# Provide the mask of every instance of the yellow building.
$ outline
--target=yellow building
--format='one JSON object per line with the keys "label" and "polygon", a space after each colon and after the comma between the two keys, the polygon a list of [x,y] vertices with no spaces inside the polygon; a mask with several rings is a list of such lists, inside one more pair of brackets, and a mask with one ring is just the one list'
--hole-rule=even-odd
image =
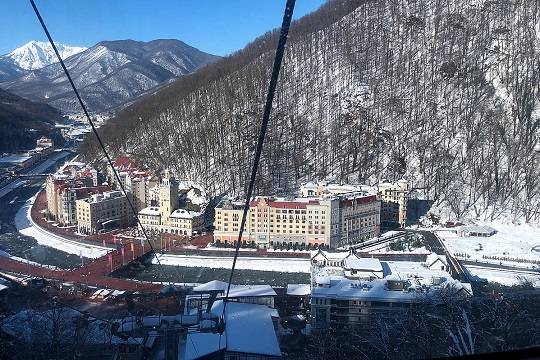
{"label": "yellow building", "polygon": [[161,219],[162,225],[168,225],[168,221],[171,214],[178,206],[178,183],[174,177],[170,174],[169,170],[165,170],[164,175],[161,181],[159,189],[159,208]]}
{"label": "yellow building", "polygon": [[[232,201],[226,198],[215,208],[214,235],[214,241],[218,241],[224,243],[232,243],[237,240],[243,211],[244,202],[236,201]],[[246,222],[242,241],[249,242],[249,222]]]}
{"label": "yellow building", "polygon": [[157,233],[170,233],[180,235],[192,236],[198,230],[203,226],[203,219],[200,213],[183,209],[177,209],[178,205],[178,183],[167,169],[159,185],[159,206],[150,206],[139,211],[139,219],[145,230]]}
{"label": "yellow building", "polygon": [[325,182],[309,182],[301,184],[300,192],[303,197],[337,196],[361,192],[366,192],[376,194],[381,202],[381,210],[380,212],[381,222],[390,226],[397,224],[404,228],[407,218],[407,204],[410,191],[407,180],[402,179],[393,183],[387,182],[383,182],[375,186],[361,185],[340,184]]}
{"label": "yellow building", "polygon": [[[268,247],[279,244],[294,245],[302,245],[338,247],[363,241],[379,235],[380,227],[380,204],[375,195],[370,195],[363,193],[356,193],[345,196],[332,196],[320,198],[298,198],[293,200],[259,197],[251,201],[244,233],[241,241],[247,243],[254,243],[261,247]],[[216,207],[215,220],[214,241],[222,243],[233,243],[237,241],[241,221],[243,204],[226,199]]]}
{"label": "yellow building", "polygon": [[202,215],[198,212],[190,211],[183,209],[177,209],[170,215],[169,219],[169,223],[168,232],[173,234],[182,235],[192,236],[196,230],[200,229],[202,225]]}
{"label": "yellow building", "polygon": [[391,223],[397,223],[402,227],[404,227],[407,219],[407,206],[409,195],[408,183],[404,178],[398,181],[393,183],[388,182],[380,183],[377,188],[379,197],[381,199],[382,203],[381,221]]}
{"label": "yellow building", "polygon": [[100,232],[129,226],[132,222],[133,218],[127,200],[120,191],[112,191],[99,194],[95,194],[87,198],[76,201],[77,226],[80,233],[89,234],[94,234]]}

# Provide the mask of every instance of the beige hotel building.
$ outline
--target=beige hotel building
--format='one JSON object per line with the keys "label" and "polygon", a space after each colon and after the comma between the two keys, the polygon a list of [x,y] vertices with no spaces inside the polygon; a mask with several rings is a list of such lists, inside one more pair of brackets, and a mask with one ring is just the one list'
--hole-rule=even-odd
{"label": "beige hotel building", "polygon": [[[349,194],[316,198],[299,198],[292,200],[280,198],[258,197],[251,201],[242,241],[248,243],[252,242],[262,247],[270,247],[276,244],[301,245],[324,245],[334,248],[360,242],[379,235],[380,229],[380,202],[375,195],[360,192]],[[216,207],[214,227],[214,242],[233,243],[237,240],[242,216],[243,203],[225,199]]]}

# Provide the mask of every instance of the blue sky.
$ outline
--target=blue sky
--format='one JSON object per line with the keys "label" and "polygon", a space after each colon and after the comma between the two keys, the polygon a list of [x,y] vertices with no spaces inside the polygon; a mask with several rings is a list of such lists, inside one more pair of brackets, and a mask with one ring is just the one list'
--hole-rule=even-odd
{"label": "blue sky", "polygon": [[[102,40],[132,39],[145,41],[161,38],[174,38],[179,39],[203,51],[219,55],[225,55],[241,48],[261,34],[280,25],[282,18],[285,0],[50,0],[35,0],[38,7],[55,41],[71,45],[91,46]],[[0,54],[5,54],[31,40],[47,40],[28,1],[24,0],[1,0],[0,5]],[[298,18],[315,10],[323,4],[325,0],[297,0],[294,17]]]}

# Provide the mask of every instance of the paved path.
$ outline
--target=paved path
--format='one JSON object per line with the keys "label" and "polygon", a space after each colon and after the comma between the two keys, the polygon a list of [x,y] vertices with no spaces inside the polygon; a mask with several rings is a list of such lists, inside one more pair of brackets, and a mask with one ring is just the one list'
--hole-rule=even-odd
{"label": "paved path", "polygon": [[511,270],[525,272],[540,274],[540,269],[533,269],[521,267],[517,267],[497,264],[489,263],[480,261],[460,260],[460,262],[466,265],[470,265],[478,267],[489,268],[505,270]]}
{"label": "paved path", "polygon": [[429,250],[439,255],[445,255],[447,259],[451,274],[458,279],[463,282],[470,282],[470,278],[469,274],[463,266],[446,248],[440,239],[437,235],[430,231],[417,231],[424,236],[425,243]]}

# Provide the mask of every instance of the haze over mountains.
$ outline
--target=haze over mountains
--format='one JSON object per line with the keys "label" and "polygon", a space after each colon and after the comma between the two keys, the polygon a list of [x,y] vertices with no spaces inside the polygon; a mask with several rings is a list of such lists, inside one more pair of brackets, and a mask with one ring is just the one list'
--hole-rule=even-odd
{"label": "haze over mountains", "polygon": [[[512,221],[540,221],[540,174],[538,165],[540,73],[538,69],[540,42],[538,31],[531,31],[531,25],[540,22],[540,9],[535,2],[475,1],[462,0],[350,1],[334,0],[292,25],[261,163],[257,187],[258,194],[293,193],[301,181],[329,178],[351,182],[374,183],[383,179],[406,177],[419,192],[453,217],[460,219],[467,216],[492,221],[508,215]],[[117,154],[130,153],[152,168],[171,167],[180,178],[199,180],[213,193],[230,192],[242,195],[250,167],[278,34],[274,31],[260,38],[238,53],[177,81],[124,111],[101,129],[109,148]],[[89,138],[84,149],[88,158],[100,159],[96,144]]]}
{"label": "haze over mountains", "polygon": [[[87,49],[76,47],[69,47],[59,44],[59,49],[65,56],[65,62],[80,92],[90,111],[96,113],[111,112],[140,96],[180,76],[191,72],[219,58],[205,53],[178,40],[157,40],[146,42],[127,40],[101,42]],[[80,113],[80,108],[59,63],[50,63],[55,60],[45,43],[32,42],[0,58],[0,88],[33,101],[44,102],[60,110],[65,114]]]}

